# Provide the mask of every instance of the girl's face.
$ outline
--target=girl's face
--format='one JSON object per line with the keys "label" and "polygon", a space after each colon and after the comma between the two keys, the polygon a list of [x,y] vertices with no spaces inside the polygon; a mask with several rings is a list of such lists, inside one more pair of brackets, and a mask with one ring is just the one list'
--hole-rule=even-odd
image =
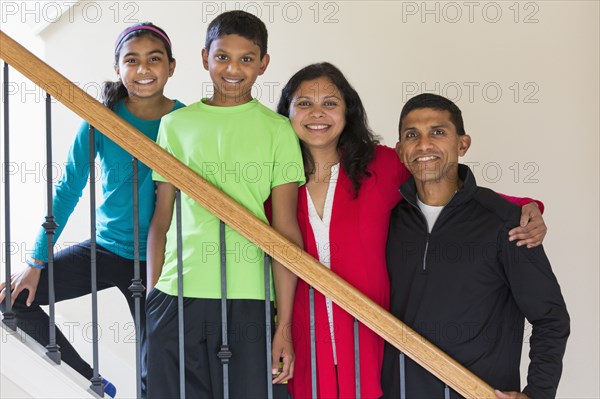
{"label": "girl's face", "polygon": [[345,126],[346,121],[345,117],[346,105],[343,96],[335,85],[326,76],[302,82],[292,97],[289,115],[292,125],[296,133],[309,149],[336,149],[341,134]]}
{"label": "girl's face", "polygon": [[175,67],[175,61],[169,62],[168,56],[164,43],[160,40],[149,35],[132,38],[123,43],[119,55],[118,63],[115,67],[118,76],[127,89],[130,98],[135,97],[140,98],[152,98],[158,96],[162,96],[164,87],[169,77],[173,74]]}

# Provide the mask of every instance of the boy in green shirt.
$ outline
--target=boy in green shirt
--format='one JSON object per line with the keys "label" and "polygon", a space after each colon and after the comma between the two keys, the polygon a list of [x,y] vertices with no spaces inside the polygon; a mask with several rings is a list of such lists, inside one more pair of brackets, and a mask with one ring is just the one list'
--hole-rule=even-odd
{"label": "boy in green shirt", "polygon": [[[202,55],[204,67],[210,72],[215,94],[172,114],[161,122],[157,143],[265,222],[264,201],[272,196],[272,227],[301,247],[302,241],[296,218],[297,187],[304,182],[303,166],[298,140],[288,120],[265,107],[251,96],[251,88],[258,76],[263,74],[268,66],[267,31],[264,23],[250,13],[231,11],[220,15],[210,23]],[[182,202],[184,318],[185,322],[185,361],[186,375],[185,396],[190,397],[223,397],[223,373],[218,353],[221,342],[221,291],[219,219],[184,194]],[[149,233],[147,259],[148,281],[148,397],[179,397],[177,302],[177,254],[176,223],[172,222],[175,188],[154,172],[153,177],[157,182],[157,202]],[[234,230],[226,228],[227,272],[227,315],[229,343],[232,356],[229,360],[229,392],[231,397],[267,397],[266,365],[265,324],[263,266],[264,255],[261,250]],[[289,328],[296,281],[296,276],[277,262],[273,262],[273,280],[278,308],[278,323],[272,344],[273,383],[285,382],[293,376],[294,355]],[[283,366],[277,369],[281,358]]]}

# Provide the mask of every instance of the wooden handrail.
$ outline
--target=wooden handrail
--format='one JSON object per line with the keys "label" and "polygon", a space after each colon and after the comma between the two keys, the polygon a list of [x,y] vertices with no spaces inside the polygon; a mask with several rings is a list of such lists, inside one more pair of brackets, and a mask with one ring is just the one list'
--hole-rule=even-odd
{"label": "wooden handrail", "polygon": [[329,270],[229,197],[165,151],[144,135],[0,30],[0,58],[115,142],[226,223],[262,249],[316,289],[333,300],[338,305],[463,396],[474,399],[495,399],[494,391],[491,387],[334,273]]}

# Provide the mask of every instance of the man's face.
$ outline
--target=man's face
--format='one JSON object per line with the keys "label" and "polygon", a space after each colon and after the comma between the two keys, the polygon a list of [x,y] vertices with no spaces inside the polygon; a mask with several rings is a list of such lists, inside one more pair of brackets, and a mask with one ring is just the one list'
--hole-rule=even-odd
{"label": "man's face", "polygon": [[451,120],[449,111],[426,108],[412,110],[405,116],[400,129],[400,140],[396,146],[396,151],[400,159],[414,176],[416,180],[426,183],[437,183],[446,178],[456,179],[457,164],[459,156],[463,156],[469,148],[471,138],[467,135],[458,135],[455,127]]}

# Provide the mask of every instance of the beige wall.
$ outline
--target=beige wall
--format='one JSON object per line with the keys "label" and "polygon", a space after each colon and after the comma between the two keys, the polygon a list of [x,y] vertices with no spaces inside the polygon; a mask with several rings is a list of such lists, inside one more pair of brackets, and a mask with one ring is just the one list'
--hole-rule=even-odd
{"label": "beige wall", "polygon": [[[149,20],[166,29],[172,39],[178,67],[165,93],[190,104],[208,93],[209,78],[199,62],[206,25],[218,12],[240,7],[259,15],[269,25],[271,65],[258,84],[259,99],[274,108],[281,88],[291,74],[306,64],[326,60],[339,66],[361,94],[373,128],[387,145],[395,145],[398,115],[405,100],[421,91],[434,91],[454,99],[462,109],[473,144],[465,161],[472,165],[479,183],[503,193],[540,198],[547,207],[545,217],[549,230],[544,246],[561,283],[572,319],[572,332],[565,359],[565,368],[558,396],[562,398],[600,398],[599,383],[599,216],[599,3],[591,1],[476,2],[367,1],[309,2],[165,2],[97,2],[81,1],[56,21],[51,2],[39,3],[36,26],[35,13],[25,14],[22,2],[3,2],[2,30],[28,41],[44,40],[42,54],[53,67],[95,94],[102,80],[115,78],[112,68],[112,45],[119,32],[131,22]],[[16,175],[15,192],[19,208],[12,241],[29,245],[44,208],[44,190],[33,182],[36,172],[24,175],[22,166]],[[26,118],[12,115],[15,125],[24,124],[22,128],[13,128],[15,162],[23,162],[25,167],[36,170],[33,159],[42,159],[43,118],[38,120],[39,132],[31,130],[31,110]],[[123,345],[129,319],[125,309],[115,315],[106,310],[101,314],[106,344],[126,358],[132,353],[132,345]],[[56,162],[62,162],[78,120],[57,105],[54,122],[57,139],[55,146]],[[72,242],[88,236],[87,211],[81,206],[61,240]],[[82,313],[82,301],[74,301],[57,309],[68,320]],[[43,107],[35,94],[25,94],[34,85],[25,83],[15,86],[19,100],[25,97]],[[115,301],[113,308],[125,308],[117,292],[103,294],[102,301]],[[22,29],[21,19],[42,30],[38,39]],[[79,334],[73,334],[77,345],[87,345]],[[5,3],[11,3],[17,8],[5,9]]]}

